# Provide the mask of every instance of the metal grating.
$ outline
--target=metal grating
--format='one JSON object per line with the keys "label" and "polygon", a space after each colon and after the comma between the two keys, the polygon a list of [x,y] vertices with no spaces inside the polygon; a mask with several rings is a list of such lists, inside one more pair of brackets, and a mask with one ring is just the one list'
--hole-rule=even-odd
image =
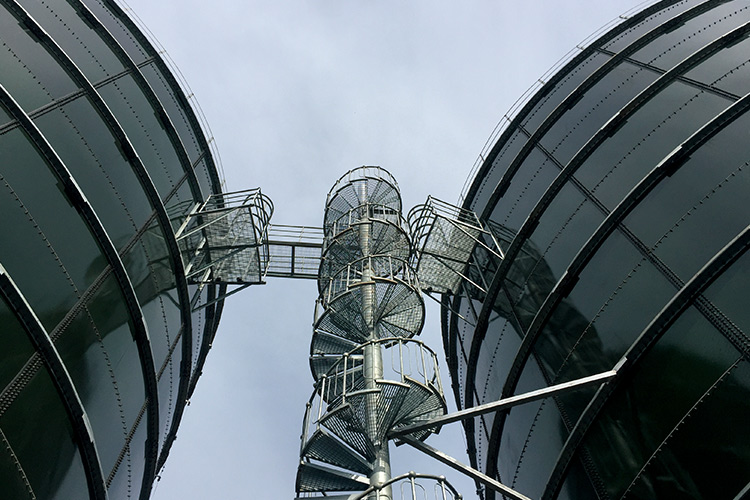
{"label": "metal grating", "polygon": [[475,213],[455,206],[429,196],[426,203],[411,210],[409,214],[409,221],[414,237],[416,268],[421,287],[428,292],[453,293],[457,291],[463,279],[484,290],[481,285],[469,279],[465,271],[476,246],[481,246],[501,259],[502,251],[492,232],[486,230]]}
{"label": "metal grating", "polygon": [[313,459],[360,473],[369,475],[372,471],[371,464],[364,460],[359,453],[349,447],[344,443],[331,435],[324,429],[320,428],[314,433],[303,452],[303,457]]}
{"label": "metal grating", "polygon": [[323,242],[323,229],[316,227],[281,225],[274,224],[269,226],[268,235],[268,262],[266,268],[266,276],[274,277],[317,279],[321,260],[321,254]]}

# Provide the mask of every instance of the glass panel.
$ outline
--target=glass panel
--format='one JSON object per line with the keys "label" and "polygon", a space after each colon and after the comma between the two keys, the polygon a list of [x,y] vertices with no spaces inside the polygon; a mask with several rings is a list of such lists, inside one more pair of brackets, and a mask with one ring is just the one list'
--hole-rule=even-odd
{"label": "glass panel", "polygon": [[603,495],[598,495],[589,476],[586,472],[580,460],[572,460],[572,462],[560,488],[560,492],[556,498],[558,500],[599,500]]}
{"label": "glass panel", "polygon": [[506,142],[502,144],[502,149],[492,161],[492,165],[487,173],[481,180],[480,186],[477,191],[471,204],[471,209],[481,215],[494,190],[510,164],[528,139],[527,135],[519,130],[515,130]]}
{"label": "glass panel", "polygon": [[553,469],[568,433],[553,399],[544,399],[541,403],[523,447],[516,470],[513,487],[531,498],[541,498],[546,484],[541,478],[548,478]]}
{"label": "glass panel", "polygon": [[70,112],[76,109],[69,105],[64,109],[56,109],[37,118],[36,124],[64,163],[70,166],[71,174],[79,185],[104,226],[110,239],[117,248],[122,248],[136,232],[136,225],[128,212],[126,204],[107,176],[86,139],[72,122]]}
{"label": "glass panel", "polygon": [[[208,193],[217,192],[213,188],[213,182],[211,181],[211,177],[208,172],[209,168],[208,167],[205,158],[200,160],[194,169],[200,186],[203,194],[204,198],[207,197]],[[206,154],[211,154],[210,152]]]}
{"label": "glass panel", "polygon": [[[501,477],[512,486],[515,482],[518,462],[523,452],[524,445],[533,425],[535,417],[542,403],[541,400],[516,406],[508,413],[502,432],[498,461],[500,468]],[[520,394],[547,386],[535,360],[531,359],[525,366],[515,394]]]}
{"label": "glass panel", "polygon": [[165,202],[165,207],[171,223],[173,233],[177,232],[187,218],[187,216],[199,201],[194,199],[191,188],[185,175],[179,182],[179,187]]}
{"label": "glass panel", "polygon": [[104,3],[102,0],[86,0],[84,3],[96,16],[99,20],[108,30],[136,64],[142,63],[147,57],[144,49],[129,30],[120,22]]}
{"label": "glass panel", "polygon": [[133,145],[140,159],[146,167],[153,182],[162,199],[166,198],[175,186],[178,180],[184,176],[184,170],[164,129],[158,120],[154,110],[132,77],[128,75],[102,86],[97,90],[112,111]]}
{"label": "glass panel", "polygon": [[122,65],[100,37],[67,2],[43,0],[38,1],[22,0],[18,1],[40,25],[55,41],[92,83],[124,70]]}
{"label": "glass panel", "polygon": [[[62,191],[58,179],[22,132],[15,130],[1,136],[2,156],[2,174],[30,213],[38,225],[38,230],[43,233],[58,255],[65,270],[80,290],[85,290],[106,266],[106,262],[91,233],[78,212],[71,208],[71,204]],[[24,168],[12,168],[13,165],[23,165]]]}
{"label": "glass panel", "polygon": [[[81,308],[70,320],[66,329],[60,333],[55,345],[77,389],[80,398],[89,418],[104,472],[114,465],[118,452],[126,438],[124,417],[119,407],[117,384],[110,369],[111,360],[109,354],[105,352],[99,336],[86,310]],[[92,384],[95,379],[98,383]]]}
{"label": "glass panel", "polygon": [[[175,97],[174,90],[170,87],[161,71],[154,62],[152,62],[140,68],[143,75],[156,94],[179,134],[182,143],[186,150],[191,163],[195,163],[200,155],[201,150],[196,139],[196,132],[191,126],[181,103],[185,101],[179,100]],[[199,130],[197,133],[203,133]],[[211,191],[205,191],[206,194]]]}
{"label": "glass panel", "polygon": [[666,36],[662,36],[646,47],[635,53],[632,58],[638,61],[668,70],[696,51],[703,47],[707,42],[715,39],[750,20],[750,8],[743,2],[728,2],[714,7],[704,14],[685,22]]}
{"label": "glass panel", "polygon": [[750,91],[748,83],[750,79],[750,65],[747,60],[747,55],[750,51],[750,39],[746,39],[738,43],[724,49],[688,72],[686,77],[734,94],[738,96],[743,96]]}
{"label": "glass panel", "polygon": [[[13,232],[14,238],[0,238],[0,260],[12,276],[47,329],[51,330],[77,300],[76,293],[87,288],[106,266],[106,261],[81,217],[70,205],[59,186],[59,182],[19,130],[0,135],[0,165],[6,166],[0,173],[3,184],[0,200],[3,217],[2,223],[7,232]],[[12,167],[24,164],[24,169]]]}
{"label": "glass panel", "polygon": [[494,208],[490,217],[493,222],[513,230],[518,230],[543,193],[561,171],[540,149],[535,148],[524,161],[507,190]]}
{"label": "glass panel", "polygon": [[750,208],[746,202],[748,189],[750,185],[750,168],[746,160],[750,154],[750,145],[746,139],[750,118],[749,114],[736,120],[692,154],[691,158],[669,178],[662,181],[626,219],[626,223],[665,264],[684,281],[688,280],[729,241],[745,228],[750,217]]}
{"label": "glass panel", "polygon": [[678,145],[731,104],[726,99],[700,91],[681,82],[674,82],[634,113],[612,138],[608,139],[577,173],[576,177],[585,184],[608,209],[613,209],[635,185]]}
{"label": "glass panel", "polygon": [[37,498],[53,498],[65,490],[77,490],[74,497],[88,497],[87,485],[71,425],[67,414],[49,375],[45,369],[38,369],[14,401],[0,417],[0,428],[19,461]]}
{"label": "glass panel", "polygon": [[522,122],[523,125],[529,134],[533,134],[542,122],[559,104],[587,78],[610,59],[611,55],[595,52],[587,57],[576,66],[567,72],[560,82],[557,83],[552,91],[541,100]]}
{"label": "glass panel", "polygon": [[0,75],[0,82],[25,111],[30,112],[58,98],[76,91],[78,87],[36,39],[32,37],[31,33],[20,26],[16,19],[4,6],[0,6],[0,34],[3,43],[0,43],[0,67],[4,69]]}
{"label": "glass panel", "polygon": [[658,27],[670,19],[702,2],[702,0],[685,0],[661,9],[657,12],[623,33],[604,45],[607,50],[618,52],[645,34]]}
{"label": "glass panel", "polygon": [[647,71],[626,61],[622,61],[591,88],[569,109],[563,114],[539,141],[561,164],[566,165],[574,155],[613,115],[639,93],[650,85],[659,75],[651,71]]}
{"label": "glass panel", "polygon": [[530,239],[536,246],[523,266],[518,267],[519,276],[514,279],[520,283],[521,294],[517,301],[519,309],[529,309],[535,312],[567,269],[578,252],[592,234],[599,226],[604,218],[602,212],[586,199],[577,188],[570,184],[566,184],[545,212]]}
{"label": "glass panel", "polygon": [[176,399],[178,391],[180,371],[179,370],[181,357],[182,341],[182,335],[178,333],[178,338],[174,339],[170,351],[170,356],[164,361],[159,369],[158,382],[159,402],[160,428],[161,434],[160,447],[164,446],[167,434],[171,426],[176,404]]}
{"label": "glass panel", "polygon": [[[737,352],[694,307],[685,312],[640,361],[631,379],[616,390],[593,425],[585,441],[611,497],[620,497],[636,477],[651,455],[658,450],[684,417],[694,410],[696,402],[702,399],[722,375],[738,358]],[[680,469],[675,469],[669,476],[649,475],[651,493],[640,498],[659,498],[657,493],[665,481],[679,481]]]}
{"label": "glass panel", "polygon": [[[746,361],[738,361],[738,365],[722,378],[710,392],[690,410],[678,427],[673,430],[664,444],[651,456],[646,468],[630,488],[631,498],[647,498],[652,491],[659,498],[666,498],[677,489],[694,498],[734,498],[747,484],[750,467],[750,453],[746,444],[750,442],[750,428],[747,424],[750,419],[750,364]],[[663,478],[671,478],[667,482]]]}
{"label": "glass panel", "polygon": [[2,363],[0,363],[0,390],[4,390],[24,366],[35,352],[34,346],[32,344],[25,329],[23,328],[15,315],[9,308],[5,301],[0,296],[0,325],[2,325],[2,338],[3,352]]}

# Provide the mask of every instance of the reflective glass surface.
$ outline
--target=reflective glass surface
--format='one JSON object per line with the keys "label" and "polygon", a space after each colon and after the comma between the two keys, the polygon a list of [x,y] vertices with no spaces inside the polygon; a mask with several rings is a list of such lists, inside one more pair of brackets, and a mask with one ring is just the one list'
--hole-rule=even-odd
{"label": "reflective glass surface", "polygon": [[84,0],[85,5],[90,9],[124,49],[136,65],[142,63],[147,57],[146,53],[144,49],[134,36],[101,0]]}
{"label": "reflective glass surface", "polygon": [[4,68],[0,76],[0,82],[25,111],[29,112],[49,103],[53,100],[71,93],[77,90],[77,86],[39,42],[31,36],[29,31],[23,29],[15,18],[4,6],[0,6],[0,36],[3,42],[0,46],[0,67]]}
{"label": "reflective glass surface", "polygon": [[[12,404],[0,416],[0,428],[4,442],[0,456],[5,464],[9,466],[7,452],[11,450],[21,466],[33,495],[24,494],[18,484],[18,468],[15,478],[6,470],[0,473],[11,480],[7,485],[21,495],[17,498],[64,498],[64,494],[70,491],[87,492],[87,484],[75,438],[65,409],[47,371],[40,367],[33,375]],[[0,491],[5,488],[6,483],[1,483]],[[15,498],[7,496],[3,493],[4,498]]]}
{"label": "reflective glass surface", "polygon": [[750,6],[741,1],[734,1],[718,5],[701,15],[693,18],[682,24],[667,37],[660,37],[657,42],[635,53],[633,59],[666,70],[674,66],[709,42],[730,31],[734,28],[750,20]]}
{"label": "reflective glass surface", "polygon": [[70,4],[66,2],[43,0],[38,1],[18,0],[24,8],[54,40],[84,74],[90,82],[94,83],[111,75],[118,73],[124,69],[122,65],[102,39],[91,26],[83,20]]}

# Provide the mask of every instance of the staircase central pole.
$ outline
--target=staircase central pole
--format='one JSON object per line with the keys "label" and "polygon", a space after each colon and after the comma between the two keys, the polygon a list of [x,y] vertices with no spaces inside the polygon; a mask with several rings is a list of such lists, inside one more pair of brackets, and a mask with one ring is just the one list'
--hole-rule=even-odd
{"label": "staircase central pole", "polygon": [[[383,433],[379,431],[378,404],[381,396],[377,381],[383,379],[383,366],[382,351],[380,345],[374,342],[378,339],[375,322],[376,294],[376,286],[373,279],[374,273],[371,256],[371,231],[372,225],[370,221],[367,180],[363,180],[358,186],[359,198],[363,203],[359,233],[359,244],[364,257],[362,273],[363,288],[362,299],[362,314],[368,330],[368,343],[364,348],[364,373],[366,389],[372,391],[366,398],[367,430],[373,442],[375,453],[373,465],[373,471],[369,478],[370,484],[376,486],[384,483],[391,479],[391,472],[388,439],[379,439]],[[368,498],[382,500],[392,500],[391,487],[380,491],[380,495],[374,493]]]}

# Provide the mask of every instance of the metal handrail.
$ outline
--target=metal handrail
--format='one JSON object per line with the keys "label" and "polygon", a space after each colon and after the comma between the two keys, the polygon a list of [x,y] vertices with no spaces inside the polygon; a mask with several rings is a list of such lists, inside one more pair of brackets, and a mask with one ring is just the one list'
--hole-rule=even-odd
{"label": "metal handrail", "polygon": [[[358,494],[351,497],[351,500],[362,500],[375,493],[375,500],[381,500],[380,491],[381,491],[394,485],[399,482],[405,482],[411,491],[411,499],[416,500],[416,487],[421,485],[416,481],[419,479],[435,481],[435,500],[463,500],[462,495],[441,475],[422,474],[411,471],[408,473],[391,478],[390,480],[378,485],[374,485]],[[382,498],[385,499],[391,500],[391,496]],[[404,498],[403,491],[403,484],[402,487],[402,498]],[[426,492],[422,486],[421,490]]]}
{"label": "metal handrail", "polygon": [[[327,280],[319,280],[320,299],[323,306],[328,307],[334,300],[354,287],[366,283],[385,280],[403,284],[412,288],[416,291],[420,289],[417,275],[411,268],[406,260],[386,254],[365,256],[344,265],[330,276]],[[364,273],[365,269],[371,270],[370,274]]]}
{"label": "metal handrail", "polygon": [[[350,360],[364,359],[364,348],[369,345],[379,345],[392,352],[392,363],[390,372],[385,374],[383,380],[389,380],[388,375],[395,375],[396,382],[405,383],[409,380],[421,384],[442,394],[442,385],[437,354],[421,340],[393,337],[368,341],[342,355],[337,362],[332,365],[330,369],[315,382],[313,392],[307,404],[301,439],[301,449],[305,446],[311,434],[310,428],[319,429],[321,419],[330,412],[344,405],[350,395],[364,389],[357,385],[358,381],[354,375],[362,365],[354,363]],[[416,350],[410,351],[408,345],[416,346]],[[403,354],[404,350],[408,351],[406,359]],[[397,359],[398,363],[394,366],[393,361]],[[393,356],[397,351],[398,357]],[[417,367],[412,370],[412,365]]]}
{"label": "metal handrail", "polygon": [[393,176],[386,170],[378,166],[361,166],[348,171],[339,178],[334,184],[328,194],[326,200],[326,206],[328,206],[333,197],[342,189],[348,185],[356,181],[369,179],[386,182],[398,193],[400,199],[400,192],[398,184]]}

